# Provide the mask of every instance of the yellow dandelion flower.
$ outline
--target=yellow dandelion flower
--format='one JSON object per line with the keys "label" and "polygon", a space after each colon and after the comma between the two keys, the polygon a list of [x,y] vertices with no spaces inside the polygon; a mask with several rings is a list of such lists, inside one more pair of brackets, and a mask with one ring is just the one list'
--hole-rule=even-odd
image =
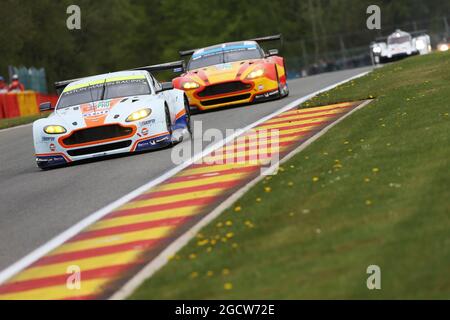
{"label": "yellow dandelion flower", "polygon": [[197,242],[198,246],[203,246],[209,243],[209,240],[207,239],[205,239]]}
{"label": "yellow dandelion flower", "polygon": [[223,237],[222,236],[221,241],[225,243],[226,242],[229,240],[225,237]]}
{"label": "yellow dandelion flower", "polygon": [[376,167],[372,169],[372,172],[376,173],[379,172],[379,168],[376,168]]}
{"label": "yellow dandelion flower", "polygon": [[233,238],[234,234],[233,232],[230,232],[226,234],[226,237],[229,238]]}
{"label": "yellow dandelion flower", "polygon": [[198,272],[193,272],[190,274],[190,278],[192,278],[193,279],[198,277]]}
{"label": "yellow dandelion flower", "polygon": [[252,222],[247,220],[246,222],[245,220],[245,225],[250,228],[253,228],[254,226]]}
{"label": "yellow dandelion flower", "polygon": [[233,224],[231,220],[227,220],[229,221],[226,221],[226,226],[232,226]]}
{"label": "yellow dandelion flower", "polygon": [[196,259],[197,255],[193,253],[189,255],[189,259],[193,260]]}
{"label": "yellow dandelion flower", "polygon": [[319,177],[314,177],[313,176],[312,181],[315,182],[319,181]]}
{"label": "yellow dandelion flower", "polygon": [[345,146],[346,145],[349,144],[349,141],[344,141]]}
{"label": "yellow dandelion flower", "polygon": [[235,212],[240,212],[242,210],[241,206],[236,206],[234,209]]}
{"label": "yellow dandelion flower", "polygon": [[238,244],[237,243],[233,243],[232,246],[232,248],[236,249],[237,247],[238,249]]}
{"label": "yellow dandelion flower", "polygon": [[212,277],[214,274],[214,272],[212,271],[208,271],[206,275],[209,277]]}
{"label": "yellow dandelion flower", "polygon": [[262,199],[258,197],[257,199],[256,197],[256,202],[261,202],[262,200]]}
{"label": "yellow dandelion flower", "polygon": [[220,222],[216,224],[216,227],[219,228],[223,227],[223,223],[221,222]]}
{"label": "yellow dandelion flower", "polygon": [[287,185],[291,187],[295,184],[292,182],[288,182],[288,184]]}
{"label": "yellow dandelion flower", "polygon": [[366,178],[368,177],[364,178],[365,183],[366,182],[370,182],[370,178]]}
{"label": "yellow dandelion flower", "polygon": [[289,215],[289,216],[293,217],[294,216],[294,212],[290,212]]}
{"label": "yellow dandelion flower", "polygon": [[214,246],[217,242],[217,240],[216,239],[212,239],[210,242],[210,244]]}
{"label": "yellow dandelion flower", "polygon": [[271,187],[266,187],[265,186],[264,191],[268,193],[271,192],[272,188],[271,190]]}
{"label": "yellow dandelion flower", "polygon": [[207,253],[211,253],[213,249],[212,247],[208,247],[206,250]]}
{"label": "yellow dandelion flower", "polygon": [[366,206],[367,204],[368,206],[372,204],[372,201],[370,200],[366,200],[365,202]]}
{"label": "yellow dandelion flower", "polygon": [[224,289],[227,290],[232,290],[233,286],[232,283],[225,283],[224,285]]}
{"label": "yellow dandelion flower", "polygon": [[222,275],[224,275],[225,276],[230,274],[230,270],[226,268],[225,267],[222,271]]}

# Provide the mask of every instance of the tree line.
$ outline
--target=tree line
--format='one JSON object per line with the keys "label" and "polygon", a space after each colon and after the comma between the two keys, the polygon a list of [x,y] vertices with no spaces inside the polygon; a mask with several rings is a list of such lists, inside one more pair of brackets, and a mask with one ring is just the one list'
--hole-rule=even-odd
{"label": "tree line", "polygon": [[[50,83],[59,80],[175,60],[179,59],[178,50],[195,48],[227,41],[240,40],[277,33],[284,34],[284,54],[288,59],[306,53],[314,59],[324,52],[338,50],[341,43],[336,39],[344,37],[346,47],[366,45],[376,37],[394,31],[391,29],[413,20],[450,15],[450,1],[435,0],[253,0],[77,0],[0,0],[0,74],[6,75],[8,65],[44,67]],[[366,30],[366,9],[371,3],[381,6],[382,30]],[[66,9],[71,4],[77,4],[81,10],[81,30],[69,30],[66,25],[67,16]]]}

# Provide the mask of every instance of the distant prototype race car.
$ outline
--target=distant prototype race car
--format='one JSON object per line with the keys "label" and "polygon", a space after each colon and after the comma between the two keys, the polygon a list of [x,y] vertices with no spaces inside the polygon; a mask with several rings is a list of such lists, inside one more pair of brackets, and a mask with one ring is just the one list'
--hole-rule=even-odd
{"label": "distant prototype race car", "polygon": [[[52,114],[47,118],[35,121],[33,125],[33,134],[37,165],[44,169],[69,163],[74,161],[121,153],[136,152],[166,147],[182,140],[185,134],[190,132],[190,113],[187,98],[184,92],[173,88],[172,83],[159,83],[150,72],[183,66],[181,62],[140,68],[133,70],[110,73],[81,79],[59,82],[54,85],[61,94]],[[49,102],[40,106],[41,111],[53,109]]]}
{"label": "distant prototype race car", "polygon": [[265,53],[258,43],[268,41],[281,40],[281,35],[272,36],[245,41],[225,43],[204,48],[179,52],[181,56],[191,56],[187,66],[187,72],[173,80],[174,87],[185,91],[189,100],[190,108],[202,110],[239,104],[256,102],[286,97],[289,93],[285,63],[284,59],[278,55],[278,50],[272,49]]}
{"label": "distant prototype race car", "polygon": [[428,35],[423,32],[414,32],[418,35],[414,37],[409,33],[399,30],[397,30],[381,42],[379,39],[371,44],[370,49],[372,61],[375,64],[383,63],[396,60],[410,56],[417,55],[422,55],[430,53],[432,49],[429,35]]}

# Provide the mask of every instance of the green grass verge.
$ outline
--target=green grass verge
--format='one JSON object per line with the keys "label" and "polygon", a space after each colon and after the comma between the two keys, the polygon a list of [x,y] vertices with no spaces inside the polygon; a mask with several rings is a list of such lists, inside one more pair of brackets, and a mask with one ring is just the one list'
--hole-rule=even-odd
{"label": "green grass verge", "polygon": [[45,117],[46,117],[50,114],[47,111],[46,113],[42,113],[37,115],[33,115],[20,117],[3,119],[0,119],[0,130],[3,129],[17,126],[26,124],[31,123],[38,119]]}
{"label": "green grass verge", "polygon": [[[163,268],[147,281],[132,295],[132,299],[237,299],[370,298],[450,298],[450,204],[449,148],[450,126],[450,54],[433,54],[412,58],[378,69],[369,75],[346,84],[313,99],[304,106],[323,105],[341,101],[358,100],[372,96],[376,99],[363,109],[355,113],[333,128],[316,142],[287,162],[276,176],[267,178],[249,191],[234,205],[208,226]],[[381,290],[368,290],[366,286],[366,268],[373,263],[381,267]]]}

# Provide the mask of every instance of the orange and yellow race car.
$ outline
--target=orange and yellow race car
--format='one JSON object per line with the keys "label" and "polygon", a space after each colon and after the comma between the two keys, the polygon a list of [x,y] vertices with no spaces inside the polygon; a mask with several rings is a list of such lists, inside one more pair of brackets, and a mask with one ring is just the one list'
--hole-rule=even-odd
{"label": "orange and yellow race car", "polygon": [[281,35],[277,35],[244,41],[225,43],[204,48],[179,52],[181,56],[191,56],[187,66],[187,72],[172,80],[174,87],[185,91],[192,109],[205,110],[220,107],[270,100],[287,96],[289,92],[284,58],[278,56],[278,50],[272,49],[265,53],[258,43],[266,41],[281,40]]}

